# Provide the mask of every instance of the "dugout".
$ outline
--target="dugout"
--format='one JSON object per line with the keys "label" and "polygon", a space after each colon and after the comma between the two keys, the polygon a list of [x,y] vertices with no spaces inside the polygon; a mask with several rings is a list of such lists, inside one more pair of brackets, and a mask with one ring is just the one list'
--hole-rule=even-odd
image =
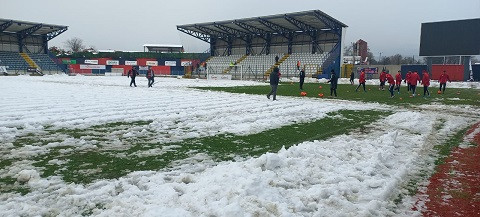
{"label": "dugout", "polygon": [[343,51],[342,46],[346,25],[327,14],[319,10],[306,11],[266,16],[211,22],[182,25],[177,26],[178,30],[210,44],[210,56],[251,55],[256,55],[280,53],[290,54],[295,53],[326,53],[328,56],[322,64],[322,70],[329,72],[332,68],[339,75]]}

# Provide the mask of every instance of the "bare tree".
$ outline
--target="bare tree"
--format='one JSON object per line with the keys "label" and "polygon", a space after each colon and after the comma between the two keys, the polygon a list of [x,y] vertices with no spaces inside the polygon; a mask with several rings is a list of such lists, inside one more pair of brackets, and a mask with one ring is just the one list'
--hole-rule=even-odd
{"label": "bare tree", "polygon": [[390,57],[390,63],[394,65],[400,65],[403,57],[401,56],[403,55],[397,54],[396,54]]}
{"label": "bare tree", "polygon": [[[354,47],[350,45],[351,46],[345,46],[344,49],[344,55],[347,56],[353,56],[354,54]],[[352,42],[351,44],[353,44]]]}
{"label": "bare tree", "polygon": [[404,57],[401,62],[401,64],[414,64],[415,62],[415,61],[413,57]]}
{"label": "bare tree", "polygon": [[367,53],[368,61],[368,62],[373,65],[378,64],[378,62],[375,58],[372,52],[370,52],[369,48]]}
{"label": "bare tree", "polygon": [[75,37],[74,38],[68,39],[68,40],[64,42],[66,47],[68,50],[74,52],[72,53],[80,52],[85,49],[85,47],[83,43],[83,40],[79,38]]}

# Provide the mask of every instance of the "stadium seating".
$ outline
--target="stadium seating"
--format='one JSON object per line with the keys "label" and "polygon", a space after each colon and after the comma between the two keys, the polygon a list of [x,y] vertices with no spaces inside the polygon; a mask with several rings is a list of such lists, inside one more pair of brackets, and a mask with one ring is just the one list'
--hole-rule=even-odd
{"label": "stadium seating", "polygon": [[283,58],[284,54],[271,54],[267,55],[255,55],[247,56],[244,60],[240,62],[240,66],[241,64],[244,72],[250,74],[259,75],[263,76],[274,64],[275,66],[275,57],[278,55],[279,59]]}
{"label": "stadium seating", "polygon": [[[25,59],[21,55],[21,53],[16,52],[12,52],[0,51],[0,55],[1,65],[8,66],[8,71],[19,71],[23,72],[30,66]],[[57,64],[46,54],[34,54],[30,53],[26,55],[32,60],[39,66],[42,71],[61,71]]]}
{"label": "stadium seating", "polygon": [[[310,74],[311,75],[319,73],[322,65],[328,56],[328,53],[320,53],[316,54],[306,53],[295,53],[289,54],[277,53],[279,54],[274,54],[264,55],[266,54],[244,56],[240,55],[222,56],[215,56],[210,58],[207,63],[211,73],[225,73],[229,72],[233,73],[235,71],[230,71],[229,63],[237,63],[237,65],[242,67],[241,69],[245,78],[257,78],[260,76],[268,75],[272,70],[273,66],[277,65],[282,73],[286,77],[297,76],[297,60],[301,63],[301,68],[305,67],[306,74]],[[275,57],[279,56],[279,63],[275,64]]]}
{"label": "stadium seating", "polygon": [[36,54],[30,53],[32,54],[28,54],[33,61],[43,70],[41,71],[61,71],[61,70],[55,62],[46,54]]}
{"label": "stadium seating", "polygon": [[305,67],[305,70],[307,74],[317,74],[319,71],[323,63],[327,57],[327,53],[312,54],[310,53],[293,53],[289,55],[287,59],[282,62],[281,63],[279,67],[281,72],[282,71],[288,71],[297,70],[297,61],[300,61],[301,66],[299,67],[301,68]]}
{"label": "stadium seating", "polygon": [[208,70],[212,71],[216,71],[213,73],[223,73],[228,72],[229,68],[229,65],[232,63],[236,63],[245,55],[232,55],[228,56],[215,56],[211,58],[207,61],[207,66]]}
{"label": "stadium seating", "polygon": [[28,64],[21,55],[17,52],[10,52],[0,51],[0,61],[1,59],[0,65],[8,66],[7,70],[10,71],[22,71],[26,70],[29,65]]}

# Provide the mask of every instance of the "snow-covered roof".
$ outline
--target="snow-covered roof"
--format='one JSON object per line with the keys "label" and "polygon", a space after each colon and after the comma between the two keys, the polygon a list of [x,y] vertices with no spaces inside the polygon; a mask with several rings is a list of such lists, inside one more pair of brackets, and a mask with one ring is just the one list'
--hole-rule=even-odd
{"label": "snow-covered roof", "polygon": [[152,47],[163,48],[161,47],[168,48],[182,48],[183,46],[184,45],[180,45],[166,44],[144,44],[143,47]]}

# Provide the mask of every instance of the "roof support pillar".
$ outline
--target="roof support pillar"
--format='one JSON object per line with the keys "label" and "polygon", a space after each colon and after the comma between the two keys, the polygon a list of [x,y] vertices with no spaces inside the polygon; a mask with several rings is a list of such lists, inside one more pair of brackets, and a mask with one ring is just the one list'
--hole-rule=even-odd
{"label": "roof support pillar", "polygon": [[246,35],[246,55],[251,55],[252,53],[252,36],[248,35],[247,37]]}
{"label": "roof support pillar", "polygon": [[210,39],[210,50],[211,54],[209,55],[214,56],[215,56],[216,50],[216,42],[217,42],[216,38],[212,37]]}
{"label": "roof support pillar", "polygon": [[267,34],[266,37],[265,49],[265,53],[266,55],[270,54],[271,38],[271,34]]}
{"label": "roof support pillar", "polygon": [[44,35],[42,36],[43,44],[43,52],[44,54],[48,54],[48,39],[46,35]]}
{"label": "roof support pillar", "polygon": [[233,41],[232,37],[229,36],[227,40],[228,41],[227,44],[227,54],[228,56],[232,55],[232,49]]}
{"label": "roof support pillar", "polygon": [[287,51],[288,49],[288,54],[292,54],[293,40],[293,33],[291,32],[289,33],[288,34],[288,47]]}
{"label": "roof support pillar", "polygon": [[17,38],[19,42],[19,52],[23,53],[24,44],[23,40],[34,33],[34,32],[43,27],[43,24],[38,24],[23,30],[17,33]]}
{"label": "roof support pillar", "polygon": [[17,34],[17,39],[19,47],[19,48],[18,52],[23,53],[23,46],[24,48],[23,38],[21,37],[22,36]]}
{"label": "roof support pillar", "polygon": [[312,54],[315,54],[317,51],[317,47],[318,45],[316,41],[317,39],[317,34],[312,34],[311,36],[312,44],[311,42],[312,50]]}

